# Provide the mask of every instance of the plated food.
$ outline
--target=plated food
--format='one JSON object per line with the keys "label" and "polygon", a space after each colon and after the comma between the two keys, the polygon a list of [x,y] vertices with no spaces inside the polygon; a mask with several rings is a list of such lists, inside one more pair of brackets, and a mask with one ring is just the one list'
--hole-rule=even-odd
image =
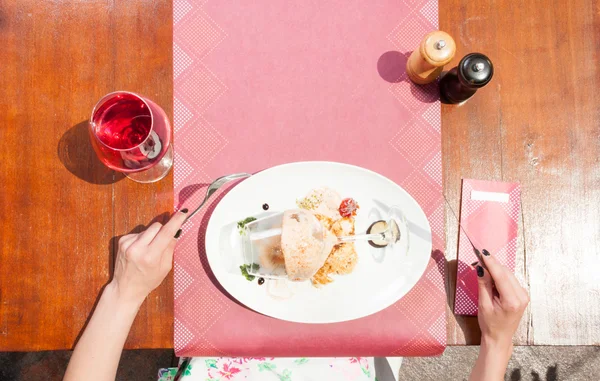
{"label": "plated food", "polygon": [[[341,163],[321,162],[303,162],[286,164],[264,170],[237,184],[220,200],[210,215],[205,235],[206,258],[216,280],[230,296],[249,308],[271,317],[288,321],[313,324],[341,322],[364,317],[387,308],[408,292],[424,273],[431,258],[431,234],[427,217],[416,201],[398,185],[386,177],[366,169]],[[261,267],[257,256],[251,261],[246,261],[248,237],[256,233],[276,233],[274,238],[263,240],[275,242],[281,234],[283,212],[293,209],[307,210],[297,204],[314,190],[322,189],[323,185],[339,194],[340,198],[351,197],[361,205],[353,217],[355,234],[342,239],[353,242],[356,263],[353,268],[345,263],[341,251],[335,256],[328,256],[322,267],[307,281],[288,281],[284,264],[279,264],[284,278],[273,279],[263,273],[265,268],[252,268],[252,263]],[[246,224],[249,235],[240,236],[237,223],[249,215],[258,219]],[[348,275],[338,275],[326,267],[335,257],[343,263],[330,263],[333,269],[342,268],[352,269]],[[320,270],[333,280],[325,285],[313,284],[312,279],[321,275]],[[366,233],[377,220],[381,222],[375,230],[390,233],[374,236]],[[334,214],[339,222],[332,229],[349,229],[348,221]],[[383,249],[370,244],[381,238],[380,244],[387,244]],[[240,274],[240,265],[246,266],[248,278]],[[390,228],[392,219],[398,222],[399,231]],[[255,227],[260,228],[255,232],[250,231]],[[282,258],[274,252],[274,258]],[[252,276],[253,282],[246,280]],[[320,200],[316,193],[314,199]]]}
{"label": "plated food", "polygon": [[[342,199],[338,192],[326,187],[313,190],[303,198],[297,201],[297,205],[301,208],[313,213],[320,222],[327,232],[336,237],[350,236],[355,234],[355,217],[359,208],[358,202],[351,198]],[[343,275],[350,274],[356,266],[358,260],[358,256],[353,242],[347,242],[334,245],[320,267],[311,278],[312,285],[321,286],[332,282],[334,280],[329,276],[333,274]]]}
{"label": "plated food", "polygon": [[[298,208],[286,210],[282,214],[268,217],[269,221],[258,221],[263,225],[247,231],[239,231],[249,244],[257,262],[248,263],[241,268],[244,277],[253,271],[279,275],[284,274],[290,281],[310,281],[314,286],[319,287],[333,282],[332,274],[342,275],[350,274],[357,264],[358,256],[353,242],[342,242],[340,238],[355,235],[355,217],[359,208],[358,202],[351,198],[343,199],[335,190],[325,187],[321,187],[312,190],[305,196],[296,201]],[[247,223],[255,221],[252,216],[238,223],[244,230]]]}
{"label": "plated food", "polygon": [[285,211],[283,217],[281,239],[281,251],[283,256],[286,273],[289,279],[295,281],[302,281],[309,280],[323,264],[336,243],[337,239],[328,231],[323,229],[319,222],[313,215],[306,211],[299,209]]}

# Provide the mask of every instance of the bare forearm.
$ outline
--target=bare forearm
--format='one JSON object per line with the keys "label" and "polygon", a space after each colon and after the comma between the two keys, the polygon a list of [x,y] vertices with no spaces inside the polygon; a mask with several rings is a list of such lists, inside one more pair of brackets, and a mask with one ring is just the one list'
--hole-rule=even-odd
{"label": "bare forearm", "polygon": [[512,343],[507,343],[503,344],[487,342],[483,338],[482,340],[479,355],[471,374],[469,381],[503,381],[505,375],[507,366],[512,353]]}
{"label": "bare forearm", "polygon": [[124,300],[120,295],[115,285],[111,283],[105,288],[89,323],[76,346],[68,366],[64,379],[66,381],[84,380],[97,381],[111,381],[115,379],[117,369],[122,350],[132,324],[142,301],[134,301]]}

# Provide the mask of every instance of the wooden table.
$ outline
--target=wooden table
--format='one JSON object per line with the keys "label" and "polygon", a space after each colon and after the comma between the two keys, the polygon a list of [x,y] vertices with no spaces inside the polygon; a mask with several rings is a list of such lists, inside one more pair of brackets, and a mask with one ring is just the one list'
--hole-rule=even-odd
{"label": "wooden table", "polygon": [[[172,210],[172,176],[154,185],[140,185],[106,170],[95,158],[88,142],[86,121],[96,100],[109,91],[124,89],[149,95],[172,116],[172,3],[165,0],[97,1],[65,1],[9,0],[0,2],[0,164],[0,207],[0,350],[38,350],[71,348],[86,320],[103,285],[110,279],[111,261],[117,238]],[[579,0],[546,2],[542,0],[479,2],[464,0],[440,0],[440,27],[455,37],[459,56],[476,50],[488,54],[497,69],[493,81],[463,107],[443,106],[443,143],[445,192],[454,209],[458,211],[461,177],[522,182],[522,214],[517,259],[517,274],[531,292],[531,303],[515,339],[515,344],[600,344],[600,249],[600,99],[597,93],[600,83],[600,2]],[[172,280],[171,276],[143,305],[127,342],[129,348],[172,347]],[[448,308],[448,344],[476,344],[480,339],[475,318],[454,317]],[[447,209],[448,305],[453,304],[458,225]]]}

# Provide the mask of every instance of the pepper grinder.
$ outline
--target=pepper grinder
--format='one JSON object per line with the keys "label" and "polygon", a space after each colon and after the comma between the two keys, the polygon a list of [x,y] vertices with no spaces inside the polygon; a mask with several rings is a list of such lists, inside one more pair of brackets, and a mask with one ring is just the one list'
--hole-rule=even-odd
{"label": "pepper grinder", "polygon": [[478,89],[486,85],[492,79],[493,73],[493,65],[487,56],[479,53],[471,53],[462,58],[457,67],[452,69],[441,78],[439,87],[441,98],[448,103],[455,104],[464,102],[474,95]]}
{"label": "pepper grinder", "polygon": [[407,61],[406,70],[408,76],[414,83],[422,85],[433,82],[442,72],[443,66],[452,60],[456,51],[456,46],[454,40],[450,35],[442,31],[434,31],[425,36],[418,49],[414,50]]}

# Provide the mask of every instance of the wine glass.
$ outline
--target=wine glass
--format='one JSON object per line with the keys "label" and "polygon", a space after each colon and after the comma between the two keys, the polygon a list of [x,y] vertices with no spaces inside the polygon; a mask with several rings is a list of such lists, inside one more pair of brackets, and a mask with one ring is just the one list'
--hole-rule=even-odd
{"label": "wine glass", "polygon": [[171,142],[171,125],[167,116],[160,106],[150,100],[132,92],[118,91],[106,95],[98,101],[93,110],[89,125],[91,143],[100,160],[108,167],[116,171],[121,172],[134,181],[142,183],[152,183],[160,180],[167,175],[173,164],[173,152]]}
{"label": "wine glass", "polygon": [[[402,209],[397,206],[392,206],[388,212],[387,219],[373,222],[365,234],[361,234],[336,237],[320,223],[317,217],[311,213],[297,209],[297,216],[292,216],[300,223],[306,224],[306,228],[298,230],[296,236],[299,242],[298,246],[305,250],[307,246],[313,246],[312,254],[325,260],[335,245],[348,242],[363,241],[368,241],[373,248],[384,249],[393,248],[399,246],[403,248],[401,252],[408,253],[408,225]],[[242,236],[242,248],[244,259],[244,268],[248,275],[272,279],[284,279],[288,278],[285,267],[285,262],[281,247],[281,238],[283,230],[289,225],[283,224],[284,212],[279,212],[239,225],[239,232]]]}

